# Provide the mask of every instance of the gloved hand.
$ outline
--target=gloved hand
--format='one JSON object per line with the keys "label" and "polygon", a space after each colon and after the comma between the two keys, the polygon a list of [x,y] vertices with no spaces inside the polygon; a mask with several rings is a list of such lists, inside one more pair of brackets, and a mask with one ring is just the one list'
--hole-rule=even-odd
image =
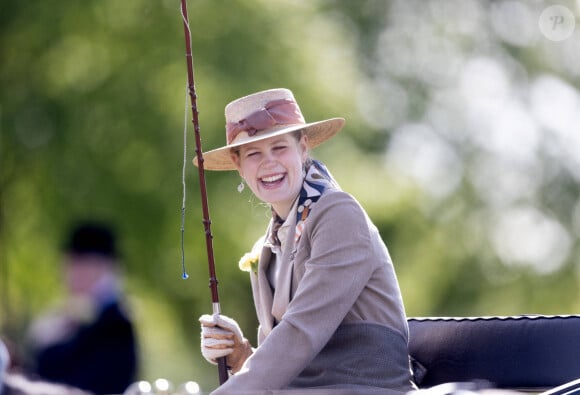
{"label": "gloved hand", "polygon": [[217,364],[217,358],[226,356],[226,365],[235,373],[240,370],[244,362],[253,353],[252,348],[248,340],[244,338],[241,330],[235,320],[223,315],[216,314],[212,315],[207,314],[200,316],[199,320],[201,324],[201,350],[202,354],[207,361],[213,364]]}

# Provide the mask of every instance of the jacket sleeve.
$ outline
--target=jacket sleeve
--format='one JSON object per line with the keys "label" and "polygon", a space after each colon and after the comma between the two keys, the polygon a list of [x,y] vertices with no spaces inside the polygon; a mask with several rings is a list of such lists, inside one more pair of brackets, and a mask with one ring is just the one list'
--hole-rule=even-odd
{"label": "jacket sleeve", "polygon": [[[235,375],[215,393],[231,390],[272,389],[280,389],[285,387],[301,372],[326,344],[355,302],[369,280],[377,265],[372,256],[373,247],[369,227],[365,213],[355,200],[345,193],[334,193],[331,199],[321,198],[313,210],[299,244],[294,266],[304,265],[304,274],[282,320],[272,331],[248,361],[243,369]],[[310,249],[310,254],[302,263],[301,248]]]}

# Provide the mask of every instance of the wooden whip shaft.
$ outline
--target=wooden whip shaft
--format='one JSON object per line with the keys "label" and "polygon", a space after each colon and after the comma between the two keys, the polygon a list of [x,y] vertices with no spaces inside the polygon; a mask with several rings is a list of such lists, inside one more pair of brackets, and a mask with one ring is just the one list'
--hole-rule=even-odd
{"label": "wooden whip shaft", "polygon": [[[198,159],[198,168],[203,216],[209,272],[209,286],[211,290],[212,304],[212,309],[214,314],[220,314],[218,290],[218,282],[215,270],[211,226],[205,179],[204,162],[201,142],[197,104],[197,95],[195,90],[194,75],[191,44],[191,32],[189,26],[187,7],[186,0],[181,0],[181,10],[183,18],[185,38],[187,71],[188,79],[188,90],[191,102],[192,116],[192,121],[194,128],[196,150],[196,154]],[[225,357],[220,357],[218,361],[219,382],[222,384],[227,381],[228,375]]]}

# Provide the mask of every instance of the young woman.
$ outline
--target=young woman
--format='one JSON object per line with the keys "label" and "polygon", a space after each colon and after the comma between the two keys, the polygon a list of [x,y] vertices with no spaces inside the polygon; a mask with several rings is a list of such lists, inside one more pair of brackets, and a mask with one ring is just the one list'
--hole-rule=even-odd
{"label": "young woman", "polygon": [[200,318],[202,329],[201,349],[205,358],[212,363],[224,355],[232,376],[213,393],[248,393],[253,391],[301,389],[300,394],[315,388],[318,393],[325,388],[335,395],[340,388],[344,393],[405,392],[413,390],[407,345],[408,328],[400,289],[388,251],[377,230],[363,209],[353,197],[341,190],[324,165],[310,157],[309,151],[337,133],[345,123],[343,118],[335,118],[307,124],[290,90],[274,89],[256,93],[234,101],[225,108],[227,146],[204,153],[204,167],[209,170],[237,170],[255,196],[271,206],[272,218],[264,236],[254,245],[255,262],[248,258],[254,302],[259,322],[257,348],[252,348],[234,320],[223,315],[205,315]]}

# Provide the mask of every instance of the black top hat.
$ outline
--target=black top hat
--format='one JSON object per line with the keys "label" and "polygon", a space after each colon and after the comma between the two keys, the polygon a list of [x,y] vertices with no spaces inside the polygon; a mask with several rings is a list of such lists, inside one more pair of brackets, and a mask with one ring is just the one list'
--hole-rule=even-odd
{"label": "black top hat", "polygon": [[111,228],[104,224],[89,221],[80,223],[75,226],[70,234],[70,238],[65,246],[65,252],[75,254],[87,254],[91,253],[98,254],[113,258],[117,257],[116,243],[115,236]]}

